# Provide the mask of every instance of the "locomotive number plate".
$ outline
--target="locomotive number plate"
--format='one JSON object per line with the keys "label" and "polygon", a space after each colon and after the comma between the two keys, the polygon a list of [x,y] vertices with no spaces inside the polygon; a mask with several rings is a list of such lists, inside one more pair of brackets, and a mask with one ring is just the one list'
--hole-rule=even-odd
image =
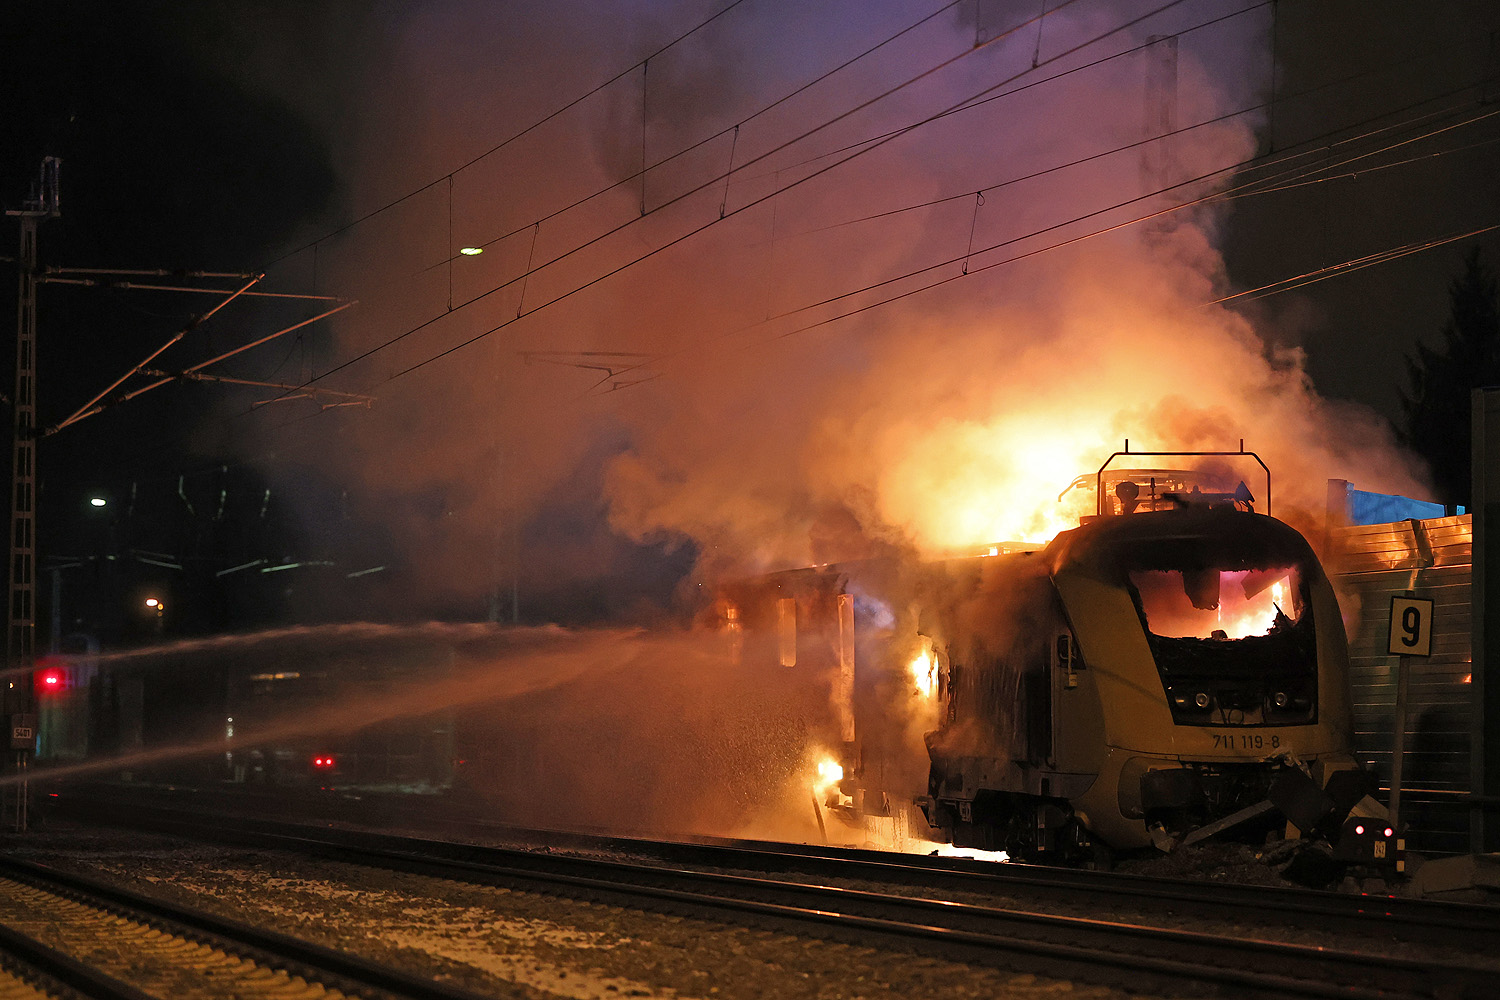
{"label": "locomotive number plate", "polygon": [[1280,736],[1275,734],[1239,733],[1213,733],[1213,749],[1236,750],[1277,750],[1283,748]]}

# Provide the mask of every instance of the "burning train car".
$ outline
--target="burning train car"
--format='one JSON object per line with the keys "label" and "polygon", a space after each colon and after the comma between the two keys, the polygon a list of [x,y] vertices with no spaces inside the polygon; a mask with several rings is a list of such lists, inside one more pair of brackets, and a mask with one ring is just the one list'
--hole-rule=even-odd
{"label": "burning train car", "polygon": [[1101,851],[1175,847],[1231,828],[1262,831],[1285,826],[1338,841],[1346,815],[1373,787],[1353,757],[1346,640],[1334,592],[1309,544],[1290,526],[1255,509],[1250,491],[1204,492],[1202,476],[1188,471],[1102,471],[1094,478],[1099,512],[1041,546],[1017,546],[900,569],[895,561],[836,565],[776,575],[725,590],[725,607],[739,629],[760,633],[784,667],[804,655],[827,675],[832,710],[827,742],[835,746],[842,778],[824,804],[866,814],[899,807],[902,742],[890,719],[904,711],[924,723],[926,790],[914,798],[936,836],[957,846],[1008,852],[1012,857],[1086,859]]}

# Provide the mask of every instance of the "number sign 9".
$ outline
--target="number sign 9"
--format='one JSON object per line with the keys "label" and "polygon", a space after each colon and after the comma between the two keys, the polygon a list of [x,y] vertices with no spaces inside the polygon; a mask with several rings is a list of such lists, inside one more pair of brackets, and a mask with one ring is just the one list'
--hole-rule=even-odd
{"label": "number sign 9", "polygon": [[1389,643],[1388,649],[1390,654],[1395,655],[1427,657],[1431,655],[1433,600],[1399,596],[1392,598]]}

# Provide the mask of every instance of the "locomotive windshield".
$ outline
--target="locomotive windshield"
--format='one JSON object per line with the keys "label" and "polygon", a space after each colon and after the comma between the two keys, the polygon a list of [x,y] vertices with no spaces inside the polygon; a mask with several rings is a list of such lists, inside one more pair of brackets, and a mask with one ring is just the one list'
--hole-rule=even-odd
{"label": "locomotive windshield", "polygon": [[1235,639],[1262,635],[1296,623],[1302,611],[1301,574],[1296,566],[1282,566],[1264,569],[1232,570],[1154,570],[1129,572],[1129,578],[1139,596],[1146,625],[1154,635],[1174,638]]}
{"label": "locomotive windshield", "polygon": [[1317,721],[1317,642],[1308,589],[1310,572],[1304,555],[1265,536],[1254,539],[1232,536],[1180,537],[1122,547],[1120,568],[1127,580],[1175,722],[1180,725],[1286,725]]}

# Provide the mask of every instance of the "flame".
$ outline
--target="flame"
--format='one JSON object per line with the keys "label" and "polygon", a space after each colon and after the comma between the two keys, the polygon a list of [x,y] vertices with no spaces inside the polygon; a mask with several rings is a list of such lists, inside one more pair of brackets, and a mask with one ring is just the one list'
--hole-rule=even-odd
{"label": "flame", "polygon": [[959,848],[949,844],[937,844],[936,849],[928,853],[943,857],[965,858],[995,862],[1007,862],[1011,859],[1005,851],[987,851],[971,848]]}
{"label": "flame", "polygon": [[1100,441],[1097,424],[1075,417],[1070,427],[1050,413],[1037,420],[1002,412],[985,421],[941,421],[924,429],[904,428],[912,437],[901,440],[904,446],[890,467],[882,470],[878,488],[887,517],[906,526],[921,548],[943,551],[1008,542],[1044,543],[1060,532],[1077,526],[1080,516],[1094,513],[1092,490],[1071,490],[1059,500],[1058,495],[1084,471],[1097,468],[1110,449]]}
{"label": "flame", "polygon": [[1131,572],[1131,578],[1140,592],[1150,628],[1157,635],[1208,637],[1221,630],[1228,639],[1265,635],[1276,625],[1278,611],[1291,620],[1297,610],[1287,604],[1287,595],[1293,593],[1289,574],[1247,597],[1245,585],[1251,571],[1227,571],[1220,573],[1219,605],[1211,612],[1194,608],[1184,590],[1182,574],[1176,571]]}
{"label": "flame", "polygon": [[956,847],[950,843],[932,841],[919,837],[910,838],[872,838],[869,845],[877,849],[901,853],[941,857],[970,859],[1000,863],[1010,861],[1010,857],[1006,851],[985,851],[980,849]]}
{"label": "flame", "polygon": [[934,696],[936,689],[937,660],[930,648],[924,647],[909,664],[909,670],[915,682],[917,693],[924,698],[930,698]]}
{"label": "flame", "polygon": [[1220,626],[1230,638],[1265,635],[1275,624],[1279,609],[1286,614],[1285,581],[1284,577],[1259,595],[1240,604],[1236,613],[1226,615],[1222,604],[1219,612]]}
{"label": "flame", "polygon": [[818,761],[814,778],[811,784],[812,790],[818,801],[827,801],[838,792],[838,785],[844,777],[844,769],[837,761],[830,756],[826,756]]}

